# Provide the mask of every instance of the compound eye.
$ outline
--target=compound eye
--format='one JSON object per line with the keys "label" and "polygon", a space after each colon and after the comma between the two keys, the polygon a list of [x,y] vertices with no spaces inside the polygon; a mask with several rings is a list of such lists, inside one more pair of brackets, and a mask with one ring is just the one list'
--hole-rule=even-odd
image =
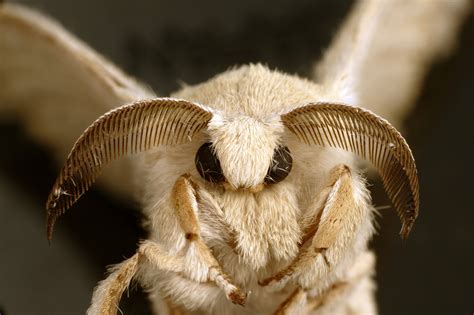
{"label": "compound eye", "polygon": [[286,146],[279,146],[275,151],[273,156],[273,160],[271,165],[265,178],[265,184],[272,184],[277,183],[281,181],[287,177],[291,170],[292,166],[292,157],[289,150]]}
{"label": "compound eye", "polygon": [[201,177],[210,182],[217,183],[222,182],[226,179],[222,173],[220,162],[214,152],[211,142],[202,145],[197,152],[195,158],[195,163],[198,171]]}

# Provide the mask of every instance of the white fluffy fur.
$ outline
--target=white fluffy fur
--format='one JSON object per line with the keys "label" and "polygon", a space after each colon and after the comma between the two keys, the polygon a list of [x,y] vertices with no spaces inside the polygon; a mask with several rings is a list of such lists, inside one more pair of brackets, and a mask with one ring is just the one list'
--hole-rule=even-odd
{"label": "white fluffy fur", "polygon": [[[317,83],[271,70],[261,65],[249,65],[230,70],[196,86],[185,87],[171,96],[203,104],[215,113],[208,129],[185,145],[154,149],[132,159],[137,185],[127,185],[123,170],[109,173],[104,183],[115,192],[137,190],[152,241],[157,243],[170,256],[179,256],[184,265],[179,273],[148,264],[143,265],[139,280],[149,292],[156,312],[169,313],[167,299],[190,314],[271,314],[293,292],[296,283],[310,290],[298,295],[286,314],[376,314],[371,276],[374,266],[374,257],[367,249],[367,242],[373,233],[373,211],[364,181],[357,173],[354,156],[340,150],[304,145],[284,128],[279,118],[281,114],[308,103],[318,101],[345,102],[366,107],[398,123],[418,90],[427,65],[453,45],[455,33],[470,2],[461,0],[412,0],[382,1],[360,1],[318,67],[315,76]],[[0,101],[25,119],[35,136],[63,156],[89,121],[108,109],[128,101],[153,95],[119,71],[53,22],[30,10],[12,5],[1,5],[0,10]],[[279,288],[264,288],[257,282],[273,275],[286,266],[298,255],[305,225],[317,214],[318,196],[326,187],[330,170],[341,163],[352,168],[351,184],[357,211],[352,211],[339,239],[325,252],[330,268],[320,254],[303,270]],[[198,204],[194,203],[201,235],[221,266],[243,290],[251,292],[245,307],[233,305],[215,284],[206,282],[210,272],[196,244],[187,242],[173,207],[171,188],[179,176],[189,173],[202,187]],[[288,146],[294,159],[292,171],[284,181],[255,194],[243,189],[230,190],[202,181],[194,165],[194,156],[200,145],[211,140],[231,188],[252,188],[261,183],[271,162],[274,148],[280,143]],[[95,290],[91,314],[98,314],[106,290],[116,277],[114,273]],[[320,308],[314,311],[306,307],[325,294],[327,298]],[[38,80],[45,72],[45,64],[50,80]],[[340,282],[339,289],[329,289]],[[42,107],[27,106],[33,102]],[[91,107],[87,111],[78,104]],[[228,244],[235,240],[235,249]],[[331,198],[325,208],[330,209]]]}
{"label": "white fluffy fur", "polygon": [[[324,89],[306,81],[271,71],[260,65],[251,65],[231,71],[195,88],[185,89],[173,96],[205,104],[234,118],[221,120],[190,144],[173,148],[161,148],[142,154],[140,164],[142,173],[138,174],[146,188],[141,196],[145,212],[148,216],[153,240],[165,244],[170,251],[179,252],[186,244],[178,240],[183,239],[169,196],[169,190],[179,174],[190,173],[207,192],[200,205],[199,217],[201,232],[205,241],[212,249],[221,266],[244,290],[252,292],[244,309],[230,304],[223,293],[215,287],[195,283],[175,274],[149,271],[148,287],[154,292],[163,292],[174,301],[187,308],[204,310],[214,314],[271,313],[287,297],[289,288],[275,293],[258,285],[258,281],[274,274],[290,262],[299,253],[298,243],[302,238],[301,223],[306,211],[325,184],[331,168],[341,163],[354,167],[353,156],[338,150],[304,145],[292,135],[284,133],[281,123],[274,119],[274,112],[311,102],[315,92],[325,99],[340,100],[338,95],[325,94]],[[256,171],[248,172],[247,167],[259,163],[266,173],[276,143],[281,142],[288,146],[294,158],[293,170],[284,181],[255,194],[245,191],[226,191],[222,187],[209,184],[200,179],[194,164],[194,153],[202,143],[209,140],[214,143],[226,178],[237,186],[253,185],[262,181],[264,174]],[[336,247],[328,251],[329,261],[337,262],[330,271],[320,256],[316,259],[312,275],[306,274],[299,281],[322,292],[349,270],[360,253],[365,251],[367,240],[372,233],[370,201],[364,184],[358,176],[354,176],[353,183],[357,200],[364,212],[360,214],[360,223],[353,227],[354,240],[349,247]],[[276,108],[265,113],[262,109],[254,109],[254,103],[268,104],[273,101]],[[237,255],[228,245],[229,233],[235,234]],[[249,89],[251,85],[256,94],[245,97],[241,92],[243,87]],[[278,103],[272,99],[283,92],[286,104]],[[248,175],[253,182],[243,182],[243,174]],[[226,120],[231,127],[227,129]],[[237,134],[238,140],[232,139]]]}

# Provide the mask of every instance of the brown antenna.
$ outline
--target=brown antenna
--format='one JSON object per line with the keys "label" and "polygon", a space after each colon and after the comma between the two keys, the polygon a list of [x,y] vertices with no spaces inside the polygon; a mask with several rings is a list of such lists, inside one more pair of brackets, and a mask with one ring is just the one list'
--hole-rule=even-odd
{"label": "brown antenna", "polygon": [[58,176],[47,201],[47,237],[51,240],[55,221],[61,215],[88,190],[106,164],[125,155],[141,152],[160,145],[182,144],[191,140],[193,136],[206,126],[212,117],[212,113],[191,102],[166,98],[146,100],[122,106],[107,113],[95,121],[92,125],[87,128],[74,145],[63,168]]}
{"label": "brown antenna", "polygon": [[402,222],[402,227],[400,234],[403,239],[407,237],[419,213],[419,186],[415,162],[410,149],[404,138],[392,125],[382,118],[364,109],[343,104],[325,103],[314,103],[296,109],[282,116],[283,123],[304,143],[339,148],[352,152],[371,162],[379,171],[386,191],[392,202]]}

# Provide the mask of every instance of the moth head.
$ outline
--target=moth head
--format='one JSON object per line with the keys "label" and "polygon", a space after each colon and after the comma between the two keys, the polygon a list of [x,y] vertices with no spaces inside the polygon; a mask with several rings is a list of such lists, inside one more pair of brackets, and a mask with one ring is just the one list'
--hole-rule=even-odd
{"label": "moth head", "polygon": [[340,148],[354,153],[374,164],[379,171],[386,189],[403,223],[401,236],[406,238],[418,214],[419,206],[419,191],[416,167],[410,149],[401,135],[386,121],[372,113],[362,109],[342,104],[314,103],[298,108],[281,116],[265,120],[249,116],[228,116],[188,101],[164,98],[142,101],[120,107],[104,115],[91,125],[76,142],[50,193],[47,203],[48,238],[51,239],[54,222],[67,209],[89,188],[106,164],[124,155],[136,153],[162,145],[179,145],[191,141],[195,135],[206,129],[211,141],[203,144],[196,153],[195,161],[200,175],[206,180],[223,185],[229,189],[244,189],[256,193],[265,185],[271,185],[285,179],[291,170],[292,159],[291,152],[281,142],[281,136],[286,128],[306,144]]}

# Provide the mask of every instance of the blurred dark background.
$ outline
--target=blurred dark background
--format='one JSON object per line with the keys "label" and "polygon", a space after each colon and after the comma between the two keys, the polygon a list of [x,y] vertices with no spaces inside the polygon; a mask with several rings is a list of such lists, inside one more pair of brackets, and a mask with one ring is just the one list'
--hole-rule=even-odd
{"label": "blurred dark background", "polygon": [[[246,0],[227,2],[215,0],[187,1],[141,1],[134,5],[129,1],[91,1],[32,0],[20,2],[37,8],[58,20],[68,29],[128,72],[146,82],[162,96],[178,88],[180,80],[192,84],[202,81],[237,64],[260,62],[287,72],[307,75],[313,61],[321,54],[352,5],[352,1],[274,0],[270,2]],[[378,298],[380,314],[472,314],[474,310],[474,183],[473,157],[474,77],[474,21],[472,14],[463,28],[458,49],[451,57],[435,65],[430,72],[414,113],[406,123],[405,134],[413,149],[420,175],[421,187],[421,215],[408,241],[402,242],[398,236],[400,224],[393,210],[381,210],[379,233],[372,243],[378,255],[377,272]],[[94,189],[60,220],[51,246],[46,242],[44,202],[56,175],[57,166],[45,151],[30,140],[18,124],[0,124],[0,142],[2,149],[0,156],[0,315],[42,314],[85,314],[95,284],[104,277],[105,266],[119,262],[133,253],[138,239],[145,234],[138,228],[139,216],[132,205],[126,206]],[[122,310],[127,314],[150,314],[144,294],[138,288],[123,297]],[[375,205],[388,205],[379,182],[373,181]]]}

